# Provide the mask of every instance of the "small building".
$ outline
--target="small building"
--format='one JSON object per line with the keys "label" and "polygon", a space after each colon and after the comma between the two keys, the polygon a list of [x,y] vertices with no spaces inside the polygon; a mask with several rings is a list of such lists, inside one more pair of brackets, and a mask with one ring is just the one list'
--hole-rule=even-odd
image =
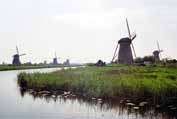
{"label": "small building", "polygon": [[99,61],[94,65],[97,66],[105,66],[107,64],[101,60],[97,60]]}

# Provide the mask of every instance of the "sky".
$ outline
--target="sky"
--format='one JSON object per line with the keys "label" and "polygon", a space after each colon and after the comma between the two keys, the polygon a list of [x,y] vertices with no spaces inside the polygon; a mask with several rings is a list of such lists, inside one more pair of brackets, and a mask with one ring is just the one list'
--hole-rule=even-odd
{"label": "sky", "polygon": [[111,61],[117,42],[120,38],[128,36],[125,20],[128,17],[131,33],[136,32],[137,37],[133,42],[137,56],[142,57],[146,55],[151,55],[153,51],[157,49],[156,41],[158,41],[162,50],[165,51],[162,54],[162,58],[177,58],[177,17],[177,0],[0,0],[0,63],[4,62],[8,63],[12,63],[12,57],[16,52],[15,46],[18,46],[20,53],[26,53],[26,56],[21,57],[21,62],[42,62],[45,60],[51,62],[55,52],[60,59],[59,62],[63,62],[67,57],[71,62],[76,63],[95,62],[99,59],[109,62]]}

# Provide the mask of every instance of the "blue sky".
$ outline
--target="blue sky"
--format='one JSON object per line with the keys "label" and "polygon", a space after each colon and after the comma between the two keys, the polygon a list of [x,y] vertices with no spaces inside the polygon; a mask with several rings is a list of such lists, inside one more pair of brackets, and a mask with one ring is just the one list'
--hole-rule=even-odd
{"label": "blue sky", "polygon": [[51,61],[51,59],[54,55],[54,52],[57,52],[58,57],[61,57],[61,63],[68,57],[73,62],[94,62],[101,59],[108,62],[111,60],[117,41],[122,37],[127,36],[127,31],[125,22],[125,18],[127,17],[132,31],[137,33],[137,38],[133,41],[137,56],[151,55],[154,49],[156,49],[156,41],[159,41],[161,49],[163,49],[162,58],[166,57],[177,58],[176,50],[177,38],[177,1],[173,0],[132,0],[134,1],[126,0],[54,0],[5,0],[0,2],[0,38],[1,42],[0,47],[0,62],[6,61],[4,62],[10,63],[12,59],[12,56],[15,52],[15,46],[18,45],[21,53],[27,53],[27,55],[22,58],[23,63],[29,61],[36,62],[43,62],[43,60]]}

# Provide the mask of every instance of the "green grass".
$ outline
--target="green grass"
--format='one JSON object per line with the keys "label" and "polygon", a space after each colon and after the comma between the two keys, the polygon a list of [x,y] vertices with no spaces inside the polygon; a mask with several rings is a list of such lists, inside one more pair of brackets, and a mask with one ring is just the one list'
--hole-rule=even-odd
{"label": "green grass", "polygon": [[177,68],[175,67],[159,66],[155,67],[151,66],[141,67],[136,66],[118,65],[110,65],[105,67],[89,67],[63,70],[50,73],[38,73],[30,74],[22,73],[18,75],[18,83],[21,87],[29,89],[42,90],[65,90],[69,91],[90,97],[99,97],[103,98],[120,97],[136,97],[143,98],[141,97],[162,98],[166,98],[170,97],[177,96]]}
{"label": "green grass", "polygon": [[46,68],[50,68],[65,67],[74,67],[83,66],[81,65],[71,65],[73,64],[69,65],[60,64],[58,65],[47,65],[45,66],[39,65],[25,66],[26,65],[19,66],[7,65],[5,66],[1,65],[0,67],[0,71],[16,70],[31,69],[35,69]]}
{"label": "green grass", "polygon": [[48,68],[44,66],[0,66],[0,71],[14,70],[28,69],[35,69],[44,68]]}

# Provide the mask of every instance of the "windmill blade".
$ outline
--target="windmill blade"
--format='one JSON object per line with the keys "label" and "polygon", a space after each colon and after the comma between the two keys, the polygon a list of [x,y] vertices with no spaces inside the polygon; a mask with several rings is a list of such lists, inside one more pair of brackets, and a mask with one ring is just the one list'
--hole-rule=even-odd
{"label": "windmill blade", "polygon": [[131,44],[132,46],[133,52],[136,59],[136,54],[135,49],[133,43]]}
{"label": "windmill blade", "polygon": [[160,50],[159,53],[160,59],[162,59],[162,54],[160,54],[164,51],[162,50]]}
{"label": "windmill blade", "polygon": [[162,57],[161,52],[163,52],[163,50],[160,50],[160,46],[158,40],[157,42],[157,46],[159,53],[160,60]]}
{"label": "windmill blade", "polygon": [[[131,36],[130,27],[129,26],[128,19],[126,17],[126,22],[128,31],[129,37],[132,41],[136,38],[136,34],[134,32],[133,36]],[[133,43],[131,43],[133,51],[135,57],[136,59],[136,54],[135,49]]]}
{"label": "windmill blade", "polygon": [[[60,57],[57,57],[56,51],[54,55],[56,56],[53,58],[60,59]],[[51,59],[53,59],[52,57]]]}
{"label": "windmill blade", "polygon": [[162,59],[162,56],[160,51],[159,54],[159,58]]}
{"label": "windmill blade", "polygon": [[114,60],[117,56],[118,58],[118,54],[117,53],[114,57]]}
{"label": "windmill blade", "polygon": [[160,52],[160,48],[158,40],[157,42],[157,47],[159,52]]}
{"label": "windmill blade", "polygon": [[128,31],[129,37],[131,40],[131,34],[129,26],[128,19],[126,17],[126,23]]}
{"label": "windmill blade", "polygon": [[17,46],[16,45],[16,50],[18,55],[19,55],[19,51]]}
{"label": "windmill blade", "polygon": [[112,60],[112,64],[113,63],[115,59],[118,55],[119,54],[115,54],[115,55]]}
{"label": "windmill blade", "polygon": [[138,35],[134,34],[131,39],[133,41],[136,37]]}
{"label": "windmill blade", "polygon": [[26,55],[25,52],[24,54],[20,54],[19,56],[23,56]]}
{"label": "windmill blade", "polygon": [[115,48],[114,54],[112,60],[113,63],[114,59],[118,56],[116,54],[118,47],[119,44],[117,42],[116,50]]}
{"label": "windmill blade", "polygon": [[57,55],[55,51],[55,58],[57,58]]}

